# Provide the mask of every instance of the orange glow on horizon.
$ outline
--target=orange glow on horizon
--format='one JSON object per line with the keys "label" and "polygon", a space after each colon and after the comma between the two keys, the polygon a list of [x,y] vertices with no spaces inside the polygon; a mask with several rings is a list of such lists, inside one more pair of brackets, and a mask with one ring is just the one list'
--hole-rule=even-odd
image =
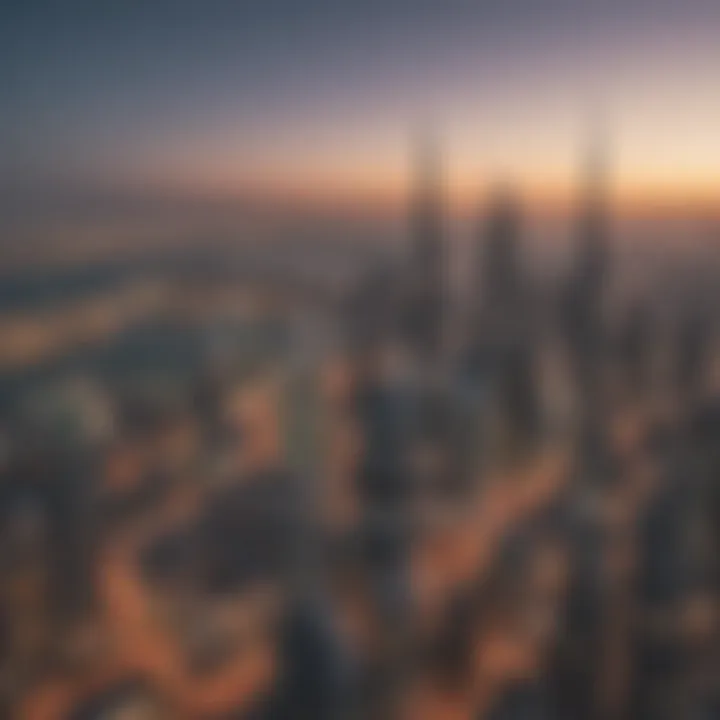
{"label": "orange glow on horizon", "polygon": [[[163,182],[152,184],[171,194],[186,195],[201,201],[216,202],[223,205],[241,200],[266,206],[299,210],[338,212],[369,212],[373,214],[394,214],[406,208],[412,191],[412,173],[406,171],[355,175],[350,173],[332,178],[308,174],[303,182],[293,182],[291,178],[256,179],[252,180],[229,178],[192,184],[181,182]],[[614,178],[611,172],[608,181],[608,200],[614,212],[622,216],[655,216],[699,215],[720,219],[720,180],[700,179],[674,184],[670,178],[625,174]],[[497,177],[478,180],[471,177],[446,176],[444,186],[446,209],[450,215],[462,217],[475,214],[498,184],[508,185],[515,188],[519,202],[530,211],[542,215],[565,215],[576,207],[581,189],[579,174],[572,178],[557,171],[528,179]]]}

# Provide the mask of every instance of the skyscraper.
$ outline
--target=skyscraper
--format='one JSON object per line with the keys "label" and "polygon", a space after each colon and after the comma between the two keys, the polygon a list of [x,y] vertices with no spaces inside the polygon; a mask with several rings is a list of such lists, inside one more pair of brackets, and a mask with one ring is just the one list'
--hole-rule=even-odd
{"label": "skyscraper", "polygon": [[597,142],[589,154],[583,170],[581,195],[577,229],[575,253],[564,310],[570,352],[579,392],[586,402],[598,381],[596,372],[600,365],[599,354],[603,346],[603,305],[609,267],[609,255],[606,198],[606,166],[605,153],[601,144]]}
{"label": "skyscraper", "polygon": [[519,218],[517,206],[510,192],[504,189],[499,189],[491,201],[488,215],[482,235],[478,261],[478,283],[479,297],[484,315],[503,315],[506,323],[514,312],[520,290],[520,275],[518,251],[519,235]]}
{"label": "skyscraper", "polygon": [[469,371],[488,387],[491,402],[489,424],[485,427],[500,445],[514,451],[525,445],[536,429],[538,418],[537,398],[534,377],[534,360],[528,287],[520,267],[519,250],[520,220],[516,203],[508,191],[500,190],[492,200],[480,234],[471,303],[468,357]]}
{"label": "skyscraper", "polygon": [[606,399],[604,384],[605,354],[608,346],[604,314],[609,268],[609,252],[607,199],[607,163],[603,145],[596,142],[588,156],[583,172],[574,261],[572,267],[562,310],[571,371],[573,375],[580,432],[580,449],[591,469],[599,468],[606,460],[607,448],[603,434]]}
{"label": "skyscraper", "polygon": [[442,207],[439,154],[433,143],[427,140],[420,144],[417,151],[416,182],[411,211],[411,252],[408,282],[408,294],[404,325],[405,337],[412,350],[418,354],[418,359],[429,361],[436,358],[442,349],[443,338],[444,281],[445,265],[442,224]]}
{"label": "skyscraper", "polygon": [[492,359],[511,334],[516,334],[512,328],[517,325],[521,284],[518,257],[518,246],[519,223],[516,205],[507,191],[499,191],[492,200],[478,235],[470,298],[468,337],[468,362],[472,373],[481,373],[497,363]]}

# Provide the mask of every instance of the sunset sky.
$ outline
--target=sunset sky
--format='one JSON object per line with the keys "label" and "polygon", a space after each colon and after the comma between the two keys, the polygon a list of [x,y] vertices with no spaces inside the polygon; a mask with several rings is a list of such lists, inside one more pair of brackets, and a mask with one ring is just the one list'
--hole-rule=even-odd
{"label": "sunset sky", "polygon": [[173,192],[295,194],[322,197],[371,195],[393,197],[405,191],[412,135],[431,128],[444,148],[448,184],[455,197],[473,196],[496,178],[514,181],[531,194],[551,198],[572,188],[583,149],[598,126],[608,139],[617,189],[624,198],[659,196],[708,201],[720,196],[720,4],[715,0],[239,0],[125,0],[115,3],[29,0],[4,3],[0,20],[0,103],[0,176],[3,186],[149,186]]}

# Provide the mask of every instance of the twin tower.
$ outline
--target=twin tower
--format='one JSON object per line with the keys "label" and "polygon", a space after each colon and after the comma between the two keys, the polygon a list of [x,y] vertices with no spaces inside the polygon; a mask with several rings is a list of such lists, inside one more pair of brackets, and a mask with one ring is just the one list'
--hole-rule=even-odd
{"label": "twin tower", "polygon": [[[418,147],[411,208],[410,251],[405,270],[405,285],[401,325],[403,336],[418,358],[430,362],[446,354],[448,335],[448,248],[443,225],[443,194],[439,152],[433,144],[426,142]],[[474,255],[469,297],[463,314],[467,316],[460,341],[471,361],[491,340],[511,342],[511,336],[517,336],[527,319],[528,288],[521,269],[519,240],[520,232],[519,209],[510,191],[500,191],[492,198]],[[598,148],[591,153],[584,169],[575,237],[574,257],[563,303],[562,320],[578,372],[583,372],[582,366],[595,352],[600,342],[602,305],[609,260],[604,155]]]}

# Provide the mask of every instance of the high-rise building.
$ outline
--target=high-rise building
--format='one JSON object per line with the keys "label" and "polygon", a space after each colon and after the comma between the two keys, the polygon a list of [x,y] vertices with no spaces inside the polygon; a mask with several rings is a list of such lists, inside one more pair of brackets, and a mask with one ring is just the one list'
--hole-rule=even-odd
{"label": "high-rise building", "polygon": [[498,193],[492,201],[479,233],[470,296],[468,339],[468,362],[472,372],[481,373],[494,363],[493,356],[510,338],[518,335],[518,322],[521,318],[520,306],[522,285],[520,274],[518,252],[519,220],[516,206],[510,194],[504,191]]}
{"label": "high-rise building", "polygon": [[597,143],[590,153],[584,167],[576,240],[575,255],[562,311],[569,354],[570,367],[574,379],[581,452],[591,467],[597,468],[602,464],[607,453],[606,440],[603,436],[607,398],[605,391],[605,354],[608,348],[607,330],[604,316],[610,259],[607,200],[607,172],[604,148]]}
{"label": "high-rise building", "polygon": [[492,200],[486,222],[482,233],[477,272],[477,297],[486,316],[502,316],[506,325],[510,319],[509,315],[515,311],[521,289],[521,281],[519,263],[519,239],[520,225],[517,205],[509,191],[500,189]]}
{"label": "high-rise building", "polygon": [[590,401],[589,395],[596,387],[598,380],[596,376],[601,360],[600,355],[604,341],[603,309],[609,266],[608,217],[606,205],[606,164],[604,151],[598,144],[589,155],[584,170],[576,239],[575,255],[565,303],[564,312],[571,357],[579,392],[585,401]]}
{"label": "high-rise building", "polygon": [[444,279],[445,264],[442,222],[442,204],[439,153],[431,142],[425,141],[417,150],[417,167],[411,213],[411,250],[408,294],[404,325],[405,336],[411,348],[424,360],[435,359],[441,351],[443,343]]}
{"label": "high-rise building", "polygon": [[516,203],[508,191],[500,191],[492,201],[480,235],[471,302],[468,356],[469,373],[486,386],[489,403],[489,424],[485,429],[504,447],[508,440],[513,452],[529,440],[537,425],[539,408],[534,378],[534,349],[528,287],[521,268],[519,254],[520,220]]}

